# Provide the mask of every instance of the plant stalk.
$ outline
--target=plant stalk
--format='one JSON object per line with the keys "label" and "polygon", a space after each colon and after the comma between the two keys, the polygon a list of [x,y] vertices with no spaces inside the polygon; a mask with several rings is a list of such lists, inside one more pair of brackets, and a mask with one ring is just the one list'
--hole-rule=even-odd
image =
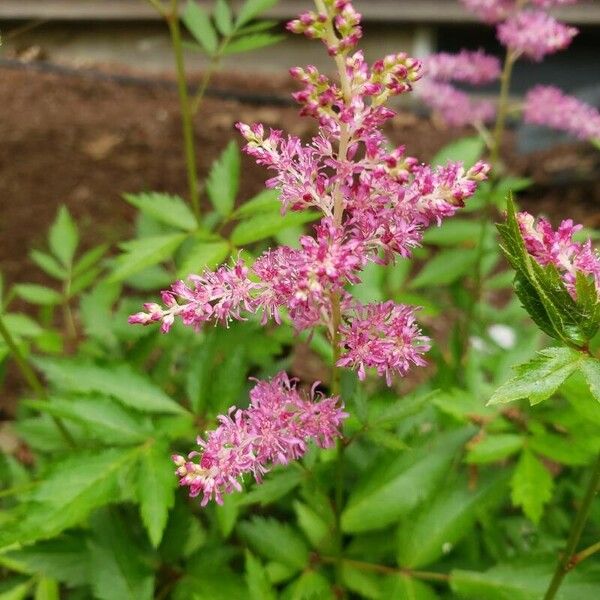
{"label": "plant stalk", "polygon": [[[367,571],[375,572],[389,575],[398,574],[423,580],[423,581],[446,582],[450,581],[450,576],[446,574],[434,572],[414,570],[408,568],[396,567],[343,558],[342,562],[357,569]],[[337,559],[336,557],[322,556],[318,556],[318,560],[325,563],[334,563]]]}
{"label": "plant stalk", "polygon": [[501,148],[504,137],[509,100],[510,87],[514,65],[518,57],[513,51],[507,49],[500,81],[501,83],[498,107],[498,111],[492,138],[492,147],[490,157],[490,162],[492,169],[492,177],[497,177],[496,172],[499,166]]}
{"label": "plant stalk", "polygon": [[[564,578],[569,571],[576,566],[577,563],[600,549],[600,543],[593,546],[577,554],[576,549],[580,539],[594,499],[600,487],[600,454],[594,465],[588,486],[583,499],[575,517],[567,542],[565,550],[557,565],[555,572],[544,597],[544,600],[553,600],[556,596]],[[575,557],[583,555],[579,560],[574,560]]]}
{"label": "plant stalk", "polygon": [[[48,401],[49,399],[45,389],[35,372],[18,347],[14,339],[6,326],[2,315],[0,315],[0,335],[9,349],[22,375],[37,397],[41,400]],[[52,415],[52,419],[69,445],[75,447],[75,442],[70,433],[63,423],[56,417]]]}
{"label": "plant stalk", "polygon": [[199,225],[201,216],[200,205],[200,197],[197,167],[192,114],[192,108],[189,96],[186,79],[180,23],[179,19],[178,0],[171,0],[171,7],[168,13],[162,12],[168,25],[171,38],[176,67],[177,83],[181,114],[187,177],[190,202],[196,219]]}

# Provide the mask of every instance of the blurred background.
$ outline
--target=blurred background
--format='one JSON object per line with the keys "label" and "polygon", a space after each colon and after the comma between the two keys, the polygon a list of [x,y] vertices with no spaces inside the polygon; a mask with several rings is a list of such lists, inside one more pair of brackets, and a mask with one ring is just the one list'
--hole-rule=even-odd
{"label": "blurred background", "polygon": [[[2,208],[0,262],[7,280],[40,278],[39,270],[26,260],[27,248],[40,243],[58,205],[64,202],[82,225],[85,244],[119,239],[130,230],[133,210],[120,199],[122,193],[153,189],[185,194],[184,164],[180,148],[180,124],[167,27],[145,0],[1,0],[0,21],[3,43],[0,53],[0,204]],[[308,44],[299,36],[288,35],[279,45],[225,59],[196,122],[201,177],[228,140],[234,138],[233,123],[238,120],[262,122],[308,136],[313,125],[307,120],[299,120],[288,93],[294,88],[287,75],[288,67],[310,63],[326,66],[328,59],[319,44]],[[502,50],[494,36],[494,29],[476,22],[456,0],[364,0],[356,5],[366,16],[364,47],[369,58],[400,49],[421,57],[436,51],[457,51],[464,46],[500,55]],[[524,196],[524,203],[535,202],[535,212],[565,211],[592,227],[600,225],[597,151],[557,134],[525,131],[513,133],[508,154],[512,170],[537,180]],[[559,53],[538,64],[519,61],[512,90],[517,95],[535,83],[552,83],[598,106],[600,98],[600,2],[584,2],[555,11],[557,15],[581,29],[568,51]],[[412,104],[392,123],[391,139],[407,144],[408,153],[426,161],[450,140],[464,134],[430,118],[421,106]],[[264,15],[283,24],[308,4],[303,0],[282,0]],[[250,161],[244,163],[243,198],[260,191],[266,175]],[[198,79],[207,63],[201,54],[191,51],[185,58],[189,74]]]}

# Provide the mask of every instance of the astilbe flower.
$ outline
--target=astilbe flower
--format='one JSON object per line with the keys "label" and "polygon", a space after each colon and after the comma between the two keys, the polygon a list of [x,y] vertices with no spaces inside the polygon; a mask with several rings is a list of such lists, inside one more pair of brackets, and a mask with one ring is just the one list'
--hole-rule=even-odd
{"label": "astilbe flower", "polygon": [[495,81],[500,77],[500,63],[497,58],[486,54],[481,50],[475,51],[462,50],[458,54],[443,53],[433,54],[424,59],[425,71],[425,77],[418,93],[422,101],[448,125],[454,127],[470,125],[484,124],[493,120],[496,114],[496,109],[493,102],[486,100],[473,98],[466,92],[458,89],[449,82],[453,81],[467,83],[473,85],[479,85]]}
{"label": "astilbe flower", "polygon": [[[207,323],[224,324],[260,313],[264,325],[270,318],[279,323],[286,314],[298,331],[324,326],[339,356],[338,365],[356,369],[362,379],[371,367],[391,385],[393,374],[404,376],[411,365],[422,366],[429,343],[415,322],[414,308],[390,302],[362,307],[346,288],[360,281],[360,273],[369,262],[385,263],[409,255],[420,244],[426,227],[438,225],[459,210],[487,176],[489,167],[481,161],[468,170],[454,162],[432,168],[405,154],[405,147],[390,148],[381,128],[395,113],[385,105],[389,98],[409,91],[422,75],[422,64],[404,53],[391,54],[369,65],[355,47],[361,36],[360,16],[347,0],[325,0],[316,4],[326,11],[306,13],[287,27],[291,30],[323,41],[338,66],[340,81],[336,84],[312,66],[292,70],[292,76],[304,86],[295,96],[303,114],[317,119],[319,131],[308,143],[258,124],[237,124],[246,142],[245,151],[274,173],[265,185],[280,190],[283,212],[318,208],[323,215],[312,236],[302,235],[298,249],[285,246],[267,250],[249,266],[239,259],[214,271],[208,270],[173,284],[163,295],[163,305],[147,303],[143,311],[130,317],[130,322],[147,325],[159,322],[166,333],[178,318],[185,325],[198,329]],[[182,484],[190,486],[191,495],[203,495],[203,503],[239,488],[240,476],[250,471],[259,481],[267,464],[283,463],[303,455],[308,438],[323,446],[331,445],[344,415],[335,399],[323,399],[313,404],[300,400],[296,389],[282,374],[269,384],[258,384],[251,396],[250,408],[245,411],[233,409],[220,419],[220,427],[199,441],[202,451],[191,455],[200,461],[175,457]]]}
{"label": "astilbe flower", "polygon": [[228,414],[218,417],[219,426],[196,440],[202,451],[193,451],[186,457],[178,455],[173,456],[181,486],[187,486],[192,497],[202,496],[202,507],[213,499],[220,505],[223,501],[223,494],[242,490],[242,478],[250,473],[258,483],[272,465],[286,464],[303,456],[310,441],[322,448],[332,447],[340,434],[340,427],[347,415],[343,410],[343,404],[336,397],[324,397],[313,389],[310,395],[304,394],[297,389],[296,382],[282,372],[268,381],[258,381],[250,393],[250,406],[246,409],[231,408]]}
{"label": "astilbe flower", "polygon": [[576,299],[576,278],[578,272],[593,278],[598,294],[600,294],[600,256],[593,248],[590,240],[580,243],[573,240],[573,235],[582,229],[582,225],[575,225],[571,219],[563,221],[555,232],[550,223],[542,217],[536,222],[533,216],[524,211],[517,215],[519,225],[527,251],[541,266],[553,265],[557,268],[567,288],[572,296]]}
{"label": "astilbe flower", "polygon": [[493,101],[472,98],[468,93],[458,89],[451,84],[434,81],[426,81],[419,95],[425,104],[438,115],[448,125],[452,127],[458,127],[492,122],[496,115],[496,107]]}
{"label": "astilbe flower", "polygon": [[457,55],[445,52],[434,54],[427,57],[424,62],[427,75],[435,80],[444,81],[458,81],[476,85],[492,82],[499,78],[501,70],[500,62],[497,57],[488,55],[481,50],[471,51],[463,49]]}
{"label": "astilbe flower", "polygon": [[337,362],[337,366],[356,368],[360,379],[366,379],[365,367],[374,367],[380,376],[385,375],[387,382],[391,385],[392,373],[406,374],[411,365],[422,366],[426,364],[422,355],[430,349],[429,339],[422,335],[416,321],[413,308],[389,302],[356,307],[348,323],[341,328],[342,340],[348,352]]}
{"label": "astilbe flower", "polygon": [[496,23],[504,19],[516,9],[516,0],[461,0],[462,4],[470,11],[476,14],[482,20],[489,23]]}
{"label": "astilbe flower", "polygon": [[517,54],[525,56],[535,61],[541,61],[546,55],[554,53],[569,46],[573,38],[579,32],[576,28],[568,26],[558,21],[542,10],[523,10],[510,17],[497,27],[497,35],[500,42]]}
{"label": "astilbe flower", "polygon": [[570,133],[582,140],[600,139],[600,111],[572,96],[566,95],[556,87],[539,85],[531,89],[527,94],[525,100],[523,118],[526,123],[545,126]]}

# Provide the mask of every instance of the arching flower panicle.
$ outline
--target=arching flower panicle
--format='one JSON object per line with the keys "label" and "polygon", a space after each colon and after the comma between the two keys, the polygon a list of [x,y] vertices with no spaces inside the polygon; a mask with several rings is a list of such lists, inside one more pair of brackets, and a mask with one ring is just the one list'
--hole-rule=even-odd
{"label": "arching flower panicle", "polygon": [[201,450],[191,452],[187,457],[177,455],[173,456],[180,485],[189,488],[190,497],[201,496],[202,507],[212,500],[223,504],[223,495],[242,490],[243,476],[251,474],[258,483],[273,465],[284,464],[302,457],[306,452],[311,441],[321,448],[331,447],[340,436],[342,423],[347,416],[339,399],[334,397],[325,397],[315,391],[315,385],[310,395],[299,391],[295,380],[290,380],[286,373],[282,372],[268,381],[258,381],[250,393],[250,406],[246,409],[231,408],[227,415],[220,415],[218,427],[197,440]]}

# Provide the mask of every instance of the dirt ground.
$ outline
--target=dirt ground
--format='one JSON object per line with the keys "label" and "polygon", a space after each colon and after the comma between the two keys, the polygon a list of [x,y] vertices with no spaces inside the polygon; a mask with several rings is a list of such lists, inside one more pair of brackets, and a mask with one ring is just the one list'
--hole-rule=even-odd
{"label": "dirt ground", "polygon": [[[125,85],[108,81],[95,81],[80,77],[0,69],[0,269],[9,281],[38,279],[37,269],[26,259],[29,248],[43,245],[45,233],[60,204],[64,202],[78,219],[86,246],[100,240],[117,241],[131,229],[133,210],[120,198],[123,192],[158,190],[185,195],[186,189],[177,98],[173,90],[158,86]],[[525,202],[531,209],[559,216],[572,216],[592,225],[600,226],[600,183],[594,183],[593,172],[599,168],[597,153],[575,144],[526,157],[511,156],[511,165],[519,174],[534,175],[541,184],[529,192]],[[237,121],[258,121],[304,136],[311,134],[311,121],[297,118],[297,109],[290,107],[257,105],[208,98],[195,122],[200,175],[205,175],[211,162],[230,139],[238,136],[232,125]],[[446,129],[433,121],[403,112],[392,123],[389,133],[393,141],[406,144],[408,153],[425,161],[459,132]],[[288,80],[260,79],[225,74],[215,81],[216,88],[284,95],[291,89]],[[244,159],[242,197],[250,197],[262,188],[266,173],[249,159]]]}

